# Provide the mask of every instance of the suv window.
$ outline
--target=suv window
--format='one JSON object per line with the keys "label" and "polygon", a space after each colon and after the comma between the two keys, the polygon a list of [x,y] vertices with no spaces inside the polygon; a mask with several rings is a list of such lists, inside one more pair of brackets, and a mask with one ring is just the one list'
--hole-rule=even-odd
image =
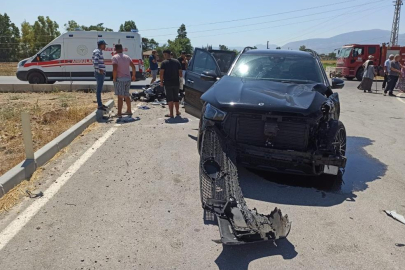
{"label": "suv window", "polygon": [[322,74],[319,66],[314,58],[310,57],[303,57],[291,55],[274,55],[270,54],[260,55],[242,55],[238,60],[230,75],[231,76],[254,79],[261,80],[267,80],[305,82],[318,82],[323,83]]}
{"label": "suv window", "polygon": [[208,52],[200,50],[197,50],[193,60],[193,71],[197,73],[201,73],[205,71],[216,71],[217,67],[215,62],[211,55]]}
{"label": "suv window", "polygon": [[213,56],[216,60],[220,69],[221,73],[227,73],[230,68],[236,56],[236,53],[227,52],[213,51],[212,54]]}
{"label": "suv window", "polygon": [[40,61],[42,62],[47,61],[51,61],[57,59],[59,59],[61,56],[61,45],[52,45],[48,47],[40,53]]}

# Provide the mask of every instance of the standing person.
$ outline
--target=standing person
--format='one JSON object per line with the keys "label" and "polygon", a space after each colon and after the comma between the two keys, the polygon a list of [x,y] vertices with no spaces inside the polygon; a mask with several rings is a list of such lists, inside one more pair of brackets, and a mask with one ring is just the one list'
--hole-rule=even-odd
{"label": "standing person", "polygon": [[405,93],[405,66],[402,66],[401,71],[397,85],[399,90],[401,93]]}
{"label": "standing person", "polygon": [[366,66],[365,67],[362,80],[359,86],[358,85],[358,89],[363,89],[365,93],[367,89],[368,92],[371,92],[374,76],[376,75],[374,67],[373,62],[372,60],[368,61]]}
{"label": "standing person", "polygon": [[180,63],[182,68],[182,72],[183,78],[185,77],[185,73],[187,69],[188,65],[188,62],[186,58],[186,53],[187,52],[183,51],[182,50],[181,55],[178,59],[178,60]]}
{"label": "standing person", "polygon": [[383,90],[384,88],[384,91],[387,85],[388,80],[388,76],[390,69],[390,63],[393,59],[394,61],[394,55],[392,54],[390,54],[388,59],[385,61],[384,66],[384,80],[382,86]]}
{"label": "standing person", "polygon": [[157,55],[157,51],[153,49],[152,54],[149,58],[149,61],[151,73],[152,77],[151,84],[156,81],[158,70]]}
{"label": "standing person", "polygon": [[188,64],[189,65],[192,57],[191,54],[187,54],[186,57]]}
{"label": "standing person", "polygon": [[101,94],[103,87],[105,76],[106,70],[104,62],[103,52],[101,51],[105,50],[107,43],[103,40],[102,39],[97,42],[98,46],[98,48],[93,51],[92,59],[94,68],[95,70],[94,76],[95,76],[97,82],[97,86],[96,95],[98,107],[99,110],[103,110],[105,111],[108,107],[102,104],[101,95]]}
{"label": "standing person", "polygon": [[390,62],[390,70],[388,76],[388,84],[385,90],[384,91],[384,96],[386,96],[387,92],[389,92],[389,96],[395,96],[393,93],[393,91],[395,87],[398,80],[399,76],[401,72],[401,66],[399,62],[401,58],[400,55],[396,54],[394,58],[395,59]]}
{"label": "standing person", "polygon": [[[116,44],[115,49],[117,53],[112,57],[113,71],[113,78],[115,93],[118,97],[118,112],[117,116],[120,118],[123,115],[132,115],[130,95],[129,92],[131,84],[131,80],[135,81],[136,70],[131,58],[127,55],[123,53],[123,48],[121,44]],[[127,111],[122,114],[123,100],[124,98],[127,106]],[[132,77],[130,73],[129,67],[133,68],[132,69]]]}
{"label": "standing person", "polygon": [[175,107],[177,116],[180,116],[179,105],[179,98],[180,78],[181,80],[183,75],[182,73],[182,69],[181,65],[178,60],[171,58],[171,54],[170,50],[165,50],[163,53],[166,60],[162,62],[160,70],[160,85],[165,87],[166,94],[166,98],[168,103],[169,109],[169,114],[164,116],[167,117],[174,118],[173,109]]}

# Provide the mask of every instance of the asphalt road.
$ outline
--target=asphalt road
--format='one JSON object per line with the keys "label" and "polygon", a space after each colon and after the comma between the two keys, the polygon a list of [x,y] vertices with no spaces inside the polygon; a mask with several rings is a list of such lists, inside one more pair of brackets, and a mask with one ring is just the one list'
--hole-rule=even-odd
{"label": "asphalt road", "polygon": [[[21,81],[14,76],[0,76],[0,84],[29,84],[29,83],[25,81]],[[145,80],[133,82],[132,83],[133,86],[140,86],[145,85],[145,84],[150,82],[150,78]],[[71,83],[76,84],[96,84],[96,83],[95,79],[94,81],[74,81]],[[65,81],[61,82],[57,82],[54,84],[69,84],[72,82],[68,81]],[[112,81],[106,81],[105,84],[107,85],[111,85],[113,84]]]}
{"label": "asphalt road", "polygon": [[[356,89],[357,82],[346,82],[346,88],[339,90],[341,101],[341,119],[346,126],[348,137],[348,163],[343,182],[334,188],[316,179],[295,176],[291,177],[241,170],[241,185],[249,207],[255,207],[262,213],[268,213],[276,206],[289,215],[293,225],[288,239],[277,241],[277,246],[267,243],[229,247],[213,242],[219,238],[218,227],[204,222],[199,196],[198,159],[196,140],[198,119],[184,113],[183,118],[175,123],[166,123],[163,117],[167,109],[150,105],[151,110],[138,110],[135,114],[141,121],[120,125],[103,123],[74,142],[63,155],[46,165],[37,190],[52,195],[31,219],[25,220],[21,214],[29,207],[49,198],[27,199],[8,213],[0,215],[0,232],[13,221],[15,235],[0,252],[0,269],[13,269],[405,269],[405,225],[386,215],[382,210],[394,210],[405,216],[404,143],[405,99],[381,96],[381,92],[369,94]],[[51,184],[60,188],[47,189]],[[101,138],[105,143],[94,143]]]}

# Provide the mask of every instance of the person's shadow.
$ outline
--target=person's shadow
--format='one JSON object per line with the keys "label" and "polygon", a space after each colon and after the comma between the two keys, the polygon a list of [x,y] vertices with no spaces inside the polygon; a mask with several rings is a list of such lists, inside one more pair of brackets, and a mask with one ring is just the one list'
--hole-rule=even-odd
{"label": "person's shadow", "polygon": [[175,116],[177,117],[165,119],[165,123],[170,124],[182,124],[190,122],[188,118],[183,118],[180,116]]}
{"label": "person's shadow", "polygon": [[298,254],[295,249],[294,245],[287,239],[282,239],[275,241],[276,245],[271,241],[241,245],[239,246],[231,246],[223,245],[223,249],[221,253],[215,261],[219,269],[224,270],[243,270],[248,269],[249,263],[257,259],[271,256],[280,255],[286,260],[295,258]]}

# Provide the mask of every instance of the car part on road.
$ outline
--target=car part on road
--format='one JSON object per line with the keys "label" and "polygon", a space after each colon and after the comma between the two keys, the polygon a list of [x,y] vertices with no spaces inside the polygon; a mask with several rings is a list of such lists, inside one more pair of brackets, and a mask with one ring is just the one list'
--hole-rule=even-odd
{"label": "car part on road", "polygon": [[391,211],[385,210],[383,211],[389,216],[390,216],[400,222],[404,224],[405,224],[405,217],[397,213],[396,212],[395,210]]}
{"label": "car part on road", "polygon": [[213,126],[206,129],[202,142],[203,148],[200,161],[200,188],[202,205],[205,210],[215,214],[218,220],[222,243],[226,245],[237,245],[260,241],[273,240],[286,237],[290,231],[291,225],[287,215],[283,216],[280,209],[276,208],[268,215],[259,214],[256,209],[248,209],[246,202],[243,196],[239,182],[236,161],[236,152],[234,147],[217,135],[220,131]]}

